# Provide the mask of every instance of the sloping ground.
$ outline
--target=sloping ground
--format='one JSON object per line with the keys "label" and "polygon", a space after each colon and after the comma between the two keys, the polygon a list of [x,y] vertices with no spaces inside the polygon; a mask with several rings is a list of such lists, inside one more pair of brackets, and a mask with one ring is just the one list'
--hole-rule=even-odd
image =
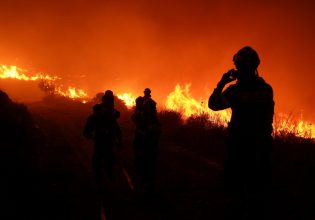
{"label": "sloping ground", "polygon": [[[136,199],[119,167],[116,169],[119,176],[116,183],[110,186],[106,185],[103,187],[110,190],[101,193],[96,190],[90,164],[92,148],[92,144],[83,139],[81,135],[84,122],[91,109],[78,104],[44,102],[29,105],[35,121],[43,132],[46,140],[45,145],[40,151],[39,180],[36,184],[37,211],[36,215],[37,219],[99,219],[101,212],[101,203],[105,206],[107,217],[113,219],[197,219],[208,214],[213,217],[214,213],[209,211],[209,207],[216,211],[218,216],[218,202],[213,202],[222,197],[217,195],[222,191],[221,186],[216,178],[220,177],[222,170],[205,160],[199,160],[198,156],[190,153],[165,140],[161,144],[161,151],[157,171],[157,193],[150,200],[140,201]],[[122,117],[121,122],[125,136],[125,146],[120,155],[124,167],[132,178],[133,176],[132,133],[132,128],[128,117]],[[210,203],[208,197],[215,199]]]}
{"label": "sloping ground", "polygon": [[[157,169],[156,193],[150,200],[136,200],[119,166],[117,169],[117,179],[115,184],[105,184],[102,193],[97,190],[94,183],[90,163],[92,152],[92,144],[84,139],[81,134],[86,119],[91,110],[91,105],[85,105],[63,100],[50,101],[35,103],[28,106],[38,127],[42,131],[43,137],[42,147],[37,150],[37,174],[32,181],[32,195],[28,200],[33,202],[31,208],[19,219],[59,219],[89,220],[101,219],[101,211],[103,206],[108,219],[173,219],[187,220],[191,219],[222,219],[224,204],[222,184],[222,164],[224,152],[224,132],[209,130],[202,132],[198,128],[169,122],[179,120],[170,118],[161,118],[164,133],[162,135],[160,144],[161,148]],[[311,142],[296,141],[286,142],[282,140],[277,140],[274,147],[273,164],[274,171],[273,194],[273,213],[274,219],[315,219],[315,214],[313,210],[315,191],[314,163],[315,155],[315,145]],[[130,112],[122,111],[122,117],[120,121],[124,134],[124,147],[119,154],[123,165],[131,177],[133,177],[132,133],[133,129],[130,119]]]}

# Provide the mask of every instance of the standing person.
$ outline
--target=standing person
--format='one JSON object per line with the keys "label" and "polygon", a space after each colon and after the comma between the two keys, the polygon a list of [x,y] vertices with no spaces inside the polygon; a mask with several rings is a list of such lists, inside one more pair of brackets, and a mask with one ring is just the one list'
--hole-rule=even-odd
{"label": "standing person", "polygon": [[151,98],[151,90],[148,88],[147,87],[144,91],[144,95],[143,98],[144,102],[150,101],[154,101],[153,102],[155,101]]}
{"label": "standing person", "polygon": [[[227,142],[227,148],[224,167],[225,185],[225,193],[229,200],[226,212],[226,219],[241,219],[245,216],[248,217],[244,219],[266,219],[267,198],[270,191],[271,173],[271,164],[270,160],[272,140],[272,127],[274,111],[273,91],[271,86],[266,83],[263,78],[259,76],[257,70],[260,60],[256,51],[250,47],[246,46],[238,51],[233,58],[236,70],[233,69],[224,74],[211,95],[208,104],[209,108],[215,111],[232,108],[232,115],[228,127],[229,134]],[[224,90],[225,85],[236,80],[235,84],[229,86]]]}
{"label": "standing person", "polygon": [[151,97],[150,93],[151,93],[150,89],[146,88],[144,92],[144,97],[139,96],[136,100],[136,105],[134,114],[132,115],[132,119],[136,127],[134,141],[135,166],[136,170],[136,191],[142,196],[150,196],[154,192],[155,176],[155,171],[159,148],[160,123],[157,117],[156,103]]}
{"label": "standing person", "polygon": [[43,135],[34,122],[32,116],[27,107],[23,104],[13,102],[5,91],[0,90],[0,180],[0,200],[1,204],[0,219],[32,219],[38,216],[38,208],[39,195],[37,192],[36,187],[38,182],[39,166],[39,153],[43,143]]}
{"label": "standing person", "polygon": [[115,162],[115,157],[114,148],[117,141],[118,146],[121,146],[122,137],[122,133],[117,120],[120,116],[120,112],[114,108],[114,96],[112,90],[107,90],[102,98],[102,103],[96,104],[93,108],[93,114],[88,117],[83,133],[85,137],[89,139],[93,139],[94,143],[94,152],[92,162],[92,164],[97,185],[101,186],[103,175],[104,169],[106,175],[109,179],[113,179],[113,169]]}

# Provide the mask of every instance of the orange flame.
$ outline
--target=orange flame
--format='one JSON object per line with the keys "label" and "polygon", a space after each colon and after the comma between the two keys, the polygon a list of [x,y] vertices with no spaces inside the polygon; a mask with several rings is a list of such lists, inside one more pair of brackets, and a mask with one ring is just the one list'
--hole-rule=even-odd
{"label": "orange flame", "polygon": [[[202,99],[198,101],[191,96],[190,91],[190,84],[183,86],[177,84],[174,91],[169,94],[166,101],[165,105],[167,109],[177,111],[182,113],[186,117],[194,115],[208,114],[211,121],[219,124],[225,126],[227,126],[231,116],[231,111],[227,110],[216,112],[209,109]],[[274,124],[273,122],[274,131],[274,135],[288,134],[292,134],[299,137],[315,139],[315,126],[308,122],[302,120],[302,115],[298,120],[285,114],[276,114],[274,118]]]}
{"label": "orange flame", "polygon": [[136,97],[130,93],[124,93],[122,94],[118,94],[118,96],[117,97],[125,103],[125,105],[129,108],[133,108],[131,107],[135,106],[135,101]]}
{"label": "orange flame", "polygon": [[205,103],[202,98],[198,101],[191,96],[190,91],[190,84],[186,85],[182,87],[178,84],[177,84],[174,91],[169,94],[166,101],[165,106],[167,109],[180,112],[185,116],[183,117],[189,117],[193,115],[197,115],[208,114],[211,121],[221,125],[227,126],[227,124],[229,120],[231,115],[231,111],[230,110],[226,110],[218,112],[211,111],[207,106],[207,102]]}
{"label": "orange flame", "polygon": [[77,89],[73,87],[69,87],[65,90],[62,90],[61,87],[60,87],[55,90],[57,94],[62,95],[60,96],[68,97],[72,99],[81,99],[88,98],[88,97],[87,93],[83,90],[81,89]]}
{"label": "orange flame", "polygon": [[[199,115],[206,114],[209,116],[209,120],[220,125],[227,126],[231,116],[231,110],[225,110],[217,112],[212,111],[208,108],[206,103],[201,99],[197,100],[192,97],[190,93],[190,84],[183,86],[177,84],[174,91],[168,95],[165,105],[166,109],[177,111],[182,113],[185,118],[189,117],[193,115]],[[62,79],[60,77],[41,74],[31,74],[26,70],[13,66],[0,65],[0,79],[14,79],[28,81],[35,81],[48,82],[48,87],[51,86],[51,93],[70,98],[79,100],[86,103],[89,98],[88,94],[84,90],[73,87],[65,87],[55,82]],[[315,126],[309,122],[303,121],[302,116],[298,119],[291,116],[293,115],[280,114],[276,114],[274,118],[274,135],[291,134],[300,137],[315,139]],[[125,104],[129,109],[135,105],[135,96],[129,93],[118,94],[118,98],[124,101]]]}
{"label": "orange flame", "polygon": [[6,65],[1,65],[0,68],[0,78],[3,79],[15,79],[27,81],[46,80],[50,81],[54,81],[61,78],[56,76],[52,76],[40,74],[31,75],[29,76],[25,74],[27,71],[20,68],[18,68],[15,66],[11,66],[7,67]]}
{"label": "orange flame", "polygon": [[26,70],[19,68],[15,66],[11,66],[1,65],[0,68],[0,78],[3,79],[14,79],[28,81],[44,81],[48,82],[53,85],[53,91],[51,91],[51,93],[66,97],[73,99],[77,99],[83,101],[81,102],[86,102],[88,95],[84,90],[73,87],[64,88],[64,86],[62,85],[56,85],[55,81],[60,80],[62,79],[60,77],[41,74],[31,74]]}
{"label": "orange flame", "polygon": [[302,113],[301,115],[298,119],[290,114],[286,114],[280,113],[274,116],[274,133],[279,135],[284,134],[291,134],[295,135],[299,137],[310,138],[312,139],[315,138],[315,126],[311,123],[304,121],[303,120]]}

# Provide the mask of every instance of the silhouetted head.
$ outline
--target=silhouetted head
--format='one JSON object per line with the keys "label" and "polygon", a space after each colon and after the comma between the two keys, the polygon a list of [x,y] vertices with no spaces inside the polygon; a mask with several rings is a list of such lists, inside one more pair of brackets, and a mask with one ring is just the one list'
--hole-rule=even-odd
{"label": "silhouetted head", "polygon": [[240,71],[240,76],[241,78],[243,73],[247,74],[252,75],[250,74],[257,75],[257,69],[260,63],[260,60],[257,52],[252,48],[248,46],[246,46],[239,50],[233,57],[233,61],[235,65],[237,70]]}
{"label": "silhouetted head", "polygon": [[144,91],[145,98],[146,97],[151,97],[151,90],[148,88],[147,87]]}
{"label": "silhouetted head", "polygon": [[102,98],[102,102],[107,105],[112,105],[113,107],[114,103],[114,95],[112,91],[110,90],[106,90],[104,96]]}
{"label": "silhouetted head", "polygon": [[8,95],[4,92],[1,90],[0,91],[0,105],[3,106],[7,105],[12,102]]}

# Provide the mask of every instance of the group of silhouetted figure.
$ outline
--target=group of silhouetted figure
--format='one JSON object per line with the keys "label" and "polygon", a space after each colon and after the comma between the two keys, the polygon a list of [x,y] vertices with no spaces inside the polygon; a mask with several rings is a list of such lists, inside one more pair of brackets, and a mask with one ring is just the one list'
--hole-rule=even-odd
{"label": "group of silhouetted figure", "polygon": [[[209,108],[215,111],[232,108],[232,115],[228,127],[229,135],[226,142],[226,153],[224,165],[224,187],[227,200],[225,212],[225,219],[266,219],[268,215],[270,196],[271,172],[271,163],[270,159],[272,140],[272,126],[274,110],[273,92],[271,86],[266,83],[263,78],[259,76],[257,70],[261,60],[255,50],[248,46],[239,50],[233,57],[235,68],[224,74],[211,95],[208,104]],[[149,88],[144,90],[144,96],[137,97],[132,120],[135,125],[135,130],[133,146],[134,150],[136,173],[136,189],[146,193],[154,191],[155,167],[159,149],[160,124],[157,116],[156,103],[151,97]],[[85,137],[91,138],[94,131],[94,140],[95,150],[93,158],[93,166],[97,182],[100,183],[102,175],[101,168],[104,164],[105,171],[110,179],[112,175],[112,171],[115,157],[113,152],[114,140],[118,140],[118,145],[121,145],[122,132],[117,122],[120,114],[114,107],[114,97],[112,91],[107,89],[101,103],[94,106],[93,113],[88,119],[84,132]],[[231,82],[236,82],[226,88],[224,87]]]}
{"label": "group of silhouetted figure", "polygon": [[[102,187],[102,182],[105,177],[110,180],[114,180],[114,166],[117,161],[115,153],[115,148],[121,148],[122,144],[122,132],[117,120],[120,116],[120,112],[114,108],[114,95],[111,90],[107,90],[102,98],[102,102],[93,106],[93,113],[88,118],[83,133],[86,138],[94,140],[94,152],[92,162],[93,169],[98,187]],[[154,191],[154,180],[155,166],[159,148],[158,144],[160,132],[160,123],[157,117],[156,103],[151,97],[151,90],[147,87],[144,91],[144,96],[140,96],[135,100],[136,104],[132,118],[135,125],[134,145],[135,167],[136,175],[135,188],[140,194],[147,195]]]}
{"label": "group of silhouetted figure", "polygon": [[[268,219],[270,207],[271,166],[272,126],[274,110],[273,92],[271,86],[266,83],[263,78],[259,76],[257,70],[261,60],[255,50],[248,46],[239,50],[233,57],[235,68],[224,74],[211,95],[208,104],[209,108],[215,111],[231,108],[232,114],[228,127],[229,134],[226,143],[226,152],[224,164],[224,188],[226,199],[225,219]],[[151,97],[151,89],[145,88],[143,96],[139,96],[135,101],[134,111],[131,119],[135,125],[133,146],[135,162],[135,192],[149,196],[155,191],[155,173],[159,151],[159,139],[161,132],[161,126],[158,119],[156,103]],[[93,140],[94,150],[92,165],[97,185],[101,187],[105,178],[110,180],[114,179],[113,167],[117,161],[114,149],[122,147],[122,130],[119,125],[118,120],[120,113],[114,106],[114,93],[108,89],[103,96],[100,104],[93,105],[93,112],[88,118],[83,133],[86,138]],[[14,104],[5,93],[0,91],[0,100],[1,150],[7,154],[12,151],[11,159],[15,161],[10,161],[5,157],[1,157],[2,162],[12,164],[11,169],[19,173],[23,163],[23,146],[27,142],[26,132],[29,128],[23,126],[28,123],[22,120],[30,120],[30,116],[26,114],[23,106]],[[2,171],[8,181],[0,187],[5,187],[10,184],[15,184],[20,179],[15,176],[11,177],[12,173]],[[21,112],[13,117],[12,112]],[[227,83],[234,82],[226,88]]]}

